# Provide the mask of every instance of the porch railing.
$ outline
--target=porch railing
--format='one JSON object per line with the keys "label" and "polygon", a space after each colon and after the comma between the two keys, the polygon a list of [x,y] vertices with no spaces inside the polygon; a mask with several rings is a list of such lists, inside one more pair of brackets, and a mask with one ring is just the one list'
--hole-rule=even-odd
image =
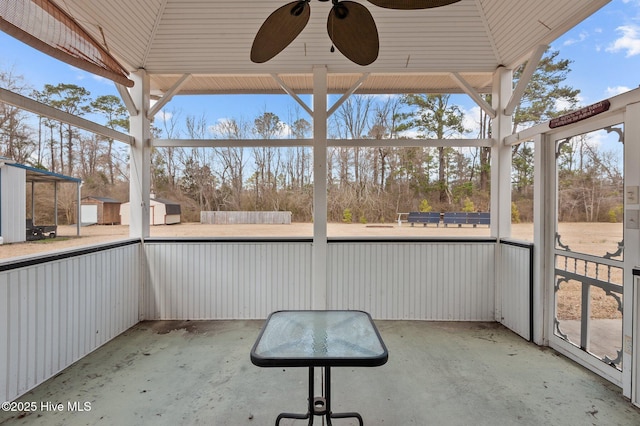
{"label": "porch railing", "polygon": [[556,308],[554,320],[554,333],[558,336],[616,369],[621,370],[622,352],[622,320],[623,274],[622,261],[606,257],[600,257],[567,251],[562,249],[556,249],[555,284],[554,288],[556,303]]}
{"label": "porch railing", "polygon": [[[143,319],[262,319],[275,309],[311,309],[312,240],[308,239],[293,240],[166,240],[146,241],[132,240],[17,261],[0,263],[0,312],[4,312],[0,327],[0,340],[7,343],[0,351],[0,400],[13,400]],[[451,239],[394,241],[384,240],[330,240],[327,253],[327,309],[367,309],[376,319],[408,319],[464,321],[496,321],[496,240],[487,238],[474,240]],[[524,272],[531,267],[524,256],[520,266]]]}

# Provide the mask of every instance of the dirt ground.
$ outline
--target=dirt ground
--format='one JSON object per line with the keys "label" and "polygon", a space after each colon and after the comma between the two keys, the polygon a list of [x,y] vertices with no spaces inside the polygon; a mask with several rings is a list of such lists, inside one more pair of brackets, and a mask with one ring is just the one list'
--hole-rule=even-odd
{"label": "dirt ground", "polygon": [[[39,241],[0,245],[0,259],[7,259],[115,241],[128,238],[129,232],[128,226],[118,225],[95,225],[80,228],[80,236],[77,236],[77,226],[58,226],[58,237]],[[195,223],[179,223],[181,224],[152,226],[150,230],[150,237],[313,237],[313,223],[293,223],[289,225],[214,225]],[[390,224],[353,224],[329,223],[328,228],[328,237],[478,237],[489,236],[489,228],[485,226],[474,228],[470,226],[460,227],[411,226],[405,223],[400,226],[396,223]],[[595,226],[587,223],[567,223],[561,225],[562,243],[570,246],[573,251],[599,255],[616,250],[618,242],[622,240],[622,225],[618,223],[599,223]],[[512,224],[512,235],[516,240],[533,241],[533,223]]]}

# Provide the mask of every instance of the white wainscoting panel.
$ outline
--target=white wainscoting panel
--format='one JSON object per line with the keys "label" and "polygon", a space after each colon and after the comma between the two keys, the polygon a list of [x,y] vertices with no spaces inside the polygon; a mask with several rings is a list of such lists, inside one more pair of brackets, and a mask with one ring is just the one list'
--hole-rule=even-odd
{"label": "white wainscoting panel", "polygon": [[500,252],[501,300],[502,324],[526,339],[531,339],[530,323],[531,303],[530,291],[531,281],[531,247],[525,244],[519,245],[500,243]]}
{"label": "white wainscoting panel", "polygon": [[175,242],[159,241],[145,243],[148,271],[145,286],[144,318],[152,319],[265,319],[272,311],[286,309],[311,309],[311,242]]}
{"label": "white wainscoting panel", "polygon": [[138,322],[141,245],[134,243],[39,263],[28,264],[15,268],[5,265],[0,275],[0,401],[11,401],[54,375]]}
{"label": "white wainscoting panel", "polygon": [[494,276],[495,242],[354,242],[350,243],[330,243],[328,253],[329,262],[328,271],[329,278],[328,301],[329,309],[354,309],[367,311],[376,319],[448,320],[457,321],[494,321]]}

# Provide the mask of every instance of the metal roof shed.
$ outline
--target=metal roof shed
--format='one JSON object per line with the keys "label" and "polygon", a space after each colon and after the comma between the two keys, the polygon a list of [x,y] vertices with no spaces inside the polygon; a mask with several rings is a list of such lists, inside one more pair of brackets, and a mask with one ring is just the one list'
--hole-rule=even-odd
{"label": "metal roof shed", "polygon": [[[149,221],[150,225],[167,225],[180,223],[181,219],[181,205],[175,202],[169,200],[158,198],[150,198],[149,207]],[[131,202],[121,204],[120,209],[120,216],[121,224],[126,225],[130,225],[131,215]]]}
{"label": "metal roof shed", "polygon": [[[26,184],[31,183],[31,218],[35,218],[35,193],[34,189],[36,183],[48,183],[54,185],[54,211],[55,225],[57,225],[57,189],[59,183],[69,182],[77,184],[77,197],[79,206],[80,197],[81,179],[51,172],[16,163],[11,160],[5,159],[0,162],[0,235],[3,243],[25,242],[26,238]],[[79,235],[80,229],[78,224],[77,234]],[[77,216],[80,217],[80,209]]]}
{"label": "metal roof shed", "polygon": [[120,224],[120,210],[121,202],[117,200],[107,197],[87,196],[82,198],[81,208],[82,216],[82,225],[90,225],[94,224],[105,225],[109,225]]}

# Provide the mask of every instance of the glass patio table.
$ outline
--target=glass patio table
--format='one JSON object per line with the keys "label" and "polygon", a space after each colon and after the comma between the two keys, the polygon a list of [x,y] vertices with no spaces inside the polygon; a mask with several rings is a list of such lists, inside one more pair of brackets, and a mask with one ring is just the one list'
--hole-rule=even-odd
{"label": "glass patio table", "polygon": [[[309,419],[309,425],[313,424],[315,416],[324,416],[328,426],[333,418],[357,418],[361,426],[363,421],[359,413],[354,412],[342,413],[331,413],[331,367],[373,367],[385,364],[388,358],[388,351],[370,315],[362,311],[338,310],[318,311],[277,311],[269,315],[251,351],[251,362],[259,367],[309,367],[309,389],[308,408],[306,414],[281,413],[275,421],[278,426],[282,418],[301,419]],[[314,397],[314,367],[324,367],[324,396]]]}

